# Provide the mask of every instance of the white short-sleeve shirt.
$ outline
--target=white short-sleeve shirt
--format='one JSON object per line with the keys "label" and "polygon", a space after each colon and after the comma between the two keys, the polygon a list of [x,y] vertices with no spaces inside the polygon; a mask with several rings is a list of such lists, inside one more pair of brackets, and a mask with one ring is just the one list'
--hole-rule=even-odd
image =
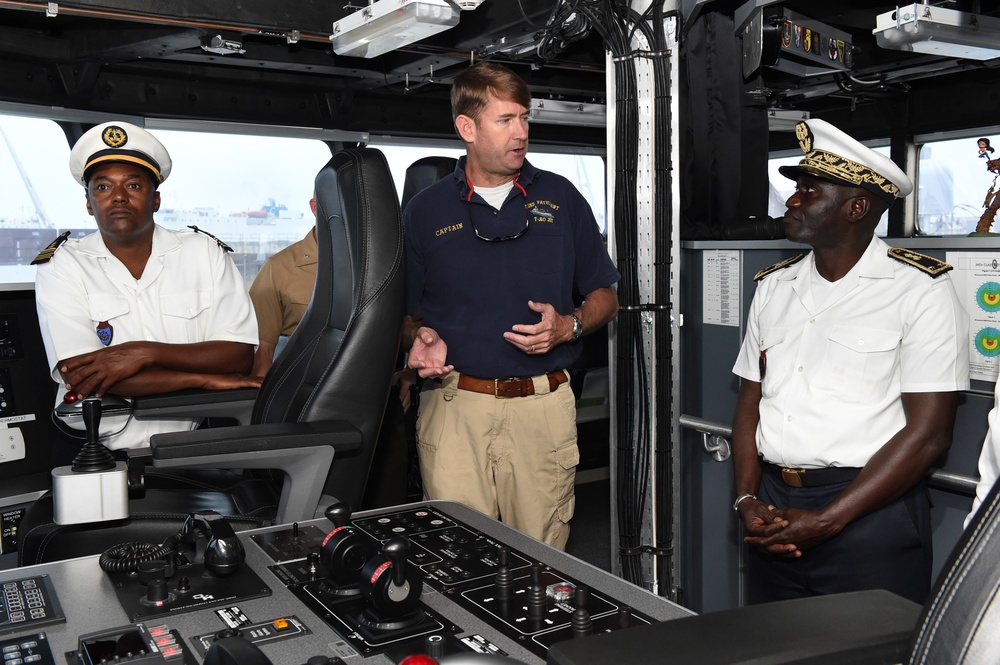
{"label": "white short-sleeve shirt", "polygon": [[[42,335],[52,378],[60,385],[56,403],[60,404],[66,391],[58,367],[58,361],[127,341],[152,341],[178,344],[211,341],[229,341],[257,345],[256,317],[242,278],[230,257],[208,236],[188,230],[172,231],[156,225],[154,229],[151,255],[140,279],[136,280],[122,263],[109,252],[99,232],[63,243],[47,263],[39,265],[36,274],[36,302]],[[198,420],[131,420],[126,426],[122,419],[102,420],[102,433],[121,431],[103,442],[111,449],[147,446],[150,434],[194,428]]]}
{"label": "white short-sleeve shirt", "polygon": [[863,467],[877,450],[905,425],[901,393],[956,391],[969,388],[969,321],[947,273],[934,278],[917,268],[888,257],[888,245],[875,236],[863,256],[847,275],[833,284],[820,307],[813,303],[814,255],[766,276],[758,285],[748,317],[746,335],[733,371],[741,378],[761,383],[760,419],[756,436],[758,452],[770,463],[801,468],[819,468],[831,466]]}

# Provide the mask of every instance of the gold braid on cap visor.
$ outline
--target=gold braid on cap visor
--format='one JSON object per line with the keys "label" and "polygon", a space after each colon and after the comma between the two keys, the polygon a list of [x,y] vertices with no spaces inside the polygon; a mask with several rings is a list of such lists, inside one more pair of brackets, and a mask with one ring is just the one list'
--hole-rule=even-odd
{"label": "gold braid on cap visor", "polygon": [[873,185],[895,198],[899,196],[899,187],[883,176],[866,166],[833,153],[821,150],[812,150],[806,154],[800,162],[799,166],[817,173],[831,176],[837,179],[849,182],[856,185],[868,184]]}
{"label": "gold braid on cap visor", "polygon": [[133,154],[121,152],[105,154],[99,153],[88,161],[83,170],[85,174],[89,169],[98,164],[105,162],[122,161],[137,164],[146,168],[152,172],[157,182],[162,183],[164,179],[158,166],[150,159]]}

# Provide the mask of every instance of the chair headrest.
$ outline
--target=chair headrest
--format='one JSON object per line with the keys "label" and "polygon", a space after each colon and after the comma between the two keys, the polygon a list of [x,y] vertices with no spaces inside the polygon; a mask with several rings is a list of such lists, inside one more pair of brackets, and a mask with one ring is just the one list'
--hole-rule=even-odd
{"label": "chair headrest", "polygon": [[405,209],[412,197],[423,189],[454,172],[458,161],[455,157],[430,156],[419,159],[408,167],[406,171],[402,194],[401,209]]}

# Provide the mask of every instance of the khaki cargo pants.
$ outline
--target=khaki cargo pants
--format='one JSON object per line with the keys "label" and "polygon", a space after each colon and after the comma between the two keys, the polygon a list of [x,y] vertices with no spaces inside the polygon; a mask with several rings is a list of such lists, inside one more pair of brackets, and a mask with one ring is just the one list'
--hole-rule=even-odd
{"label": "khaki cargo pants", "polygon": [[579,455],[577,446],[575,397],[568,382],[562,384],[552,393],[545,375],[534,378],[535,395],[503,399],[457,388],[458,372],[453,372],[440,381],[427,381],[421,394],[416,436],[425,497],[430,500],[443,499],[460,502],[529,535],[564,550],[569,534],[569,522],[575,510],[574,484]]}

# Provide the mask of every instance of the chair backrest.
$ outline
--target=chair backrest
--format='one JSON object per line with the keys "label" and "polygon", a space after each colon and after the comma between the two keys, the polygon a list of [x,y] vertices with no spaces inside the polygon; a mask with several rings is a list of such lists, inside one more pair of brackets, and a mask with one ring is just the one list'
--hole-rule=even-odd
{"label": "chair backrest", "polygon": [[453,157],[430,156],[419,159],[409,166],[406,170],[402,194],[401,209],[405,210],[406,206],[415,194],[444,177],[450,174],[454,171],[458,160]]}
{"label": "chair backrest", "polygon": [[943,663],[956,664],[1000,663],[1000,482],[993,487],[953,550],[940,575],[930,601],[925,606],[914,640],[909,661],[910,665]]}
{"label": "chair backrest", "polygon": [[335,154],[316,176],[318,258],[316,286],[305,314],[263,382],[254,407],[252,423],[348,421],[362,432],[364,443],[359,453],[335,458],[324,491],[351,505],[360,505],[396,361],[404,304],[403,242],[399,203],[391,175],[383,153],[371,148],[349,148]]}

